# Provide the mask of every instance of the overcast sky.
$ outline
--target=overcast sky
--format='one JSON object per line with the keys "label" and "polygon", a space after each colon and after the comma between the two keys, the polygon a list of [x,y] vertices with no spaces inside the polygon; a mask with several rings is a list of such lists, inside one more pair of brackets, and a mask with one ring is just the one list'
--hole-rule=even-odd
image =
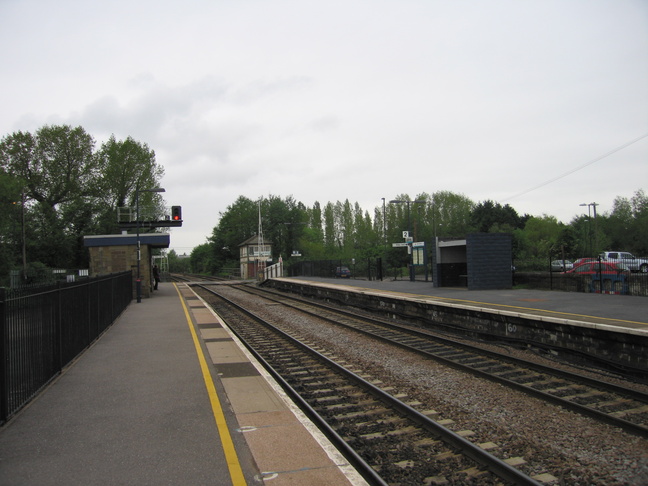
{"label": "overcast sky", "polygon": [[165,172],[166,203],[183,207],[184,227],[172,231],[171,246],[181,254],[206,241],[222,212],[241,195],[254,199],[268,195],[291,196],[309,206],[348,199],[369,211],[398,195],[453,191],[478,202],[488,199],[513,206],[519,214],[552,215],[565,222],[588,210],[578,204],[597,202],[599,212],[610,211],[615,196],[631,197],[639,188],[648,191],[648,0],[196,0],[172,1],[0,0],[0,137],[20,130],[33,132],[47,124],[80,125],[101,144],[113,133],[119,140],[130,136],[152,148]]}

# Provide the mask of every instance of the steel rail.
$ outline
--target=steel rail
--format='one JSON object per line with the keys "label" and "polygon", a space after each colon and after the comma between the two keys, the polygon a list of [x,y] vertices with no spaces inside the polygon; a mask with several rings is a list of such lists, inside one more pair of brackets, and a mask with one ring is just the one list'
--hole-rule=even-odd
{"label": "steel rail", "polygon": [[347,311],[289,296],[281,296],[278,300],[249,289],[244,289],[245,291],[276,302],[280,302],[306,314],[349,328],[440,362],[446,365],[507,386],[611,425],[619,427],[627,432],[640,437],[648,438],[648,427],[563,398],[489,372],[456,361],[425,350],[355,326],[343,323],[333,318],[328,318],[320,313],[307,310],[281,300],[284,299],[296,301],[302,304],[364,321],[363,324],[368,322],[372,325],[387,327],[409,334],[421,339],[441,341],[444,345],[464,349],[469,352],[487,356],[492,359],[505,361],[513,365],[530,368],[537,372],[555,376],[612,393],[615,393],[648,404],[648,394],[567,371],[554,369],[540,364],[490,351],[442,337]]}
{"label": "steel rail", "polygon": [[[522,486],[537,486],[541,484],[522,472],[484,450],[478,446],[421,413],[349,370],[328,358],[240,305],[204,286],[198,286],[223,300],[228,304],[278,335],[293,345],[298,347],[308,354],[315,357],[337,372],[351,380],[387,405],[397,410],[425,429],[433,433],[446,443],[462,451],[462,453],[503,480]],[[359,471],[368,481],[372,478],[365,477],[365,473],[371,471],[375,472],[372,467],[359,457],[341,437],[327,425],[324,419],[311,407],[307,406],[306,410],[309,416],[316,417],[315,421],[318,425],[325,424],[324,432],[335,441],[336,446],[343,443],[341,451],[355,466],[357,462],[363,466]],[[283,380],[267,361],[260,356],[251,346],[236,330],[231,329],[260,362],[281,384],[292,397],[300,396],[290,385]],[[300,405],[305,402],[300,397],[297,401]],[[351,457],[345,454],[351,450]]]}

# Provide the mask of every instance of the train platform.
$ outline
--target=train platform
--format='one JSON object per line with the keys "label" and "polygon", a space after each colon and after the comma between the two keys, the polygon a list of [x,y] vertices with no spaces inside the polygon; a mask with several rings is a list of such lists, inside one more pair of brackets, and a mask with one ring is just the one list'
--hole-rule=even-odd
{"label": "train platform", "polygon": [[364,481],[328,441],[289,400],[278,386],[221,324],[220,320],[186,284],[161,283],[159,290],[139,304],[134,301],[105,333],[27,406],[0,429],[0,485],[214,485],[364,485]]}
{"label": "train platform", "polygon": [[446,287],[434,287],[432,282],[387,279],[383,280],[339,279],[299,276],[301,277],[285,277],[278,280],[303,281],[316,285],[341,287],[346,285],[355,292],[384,293],[391,296],[401,295],[426,301],[492,312],[540,317],[544,320],[593,327],[605,327],[615,331],[648,336],[648,298],[635,296],[522,289],[482,290],[470,290],[466,288]]}

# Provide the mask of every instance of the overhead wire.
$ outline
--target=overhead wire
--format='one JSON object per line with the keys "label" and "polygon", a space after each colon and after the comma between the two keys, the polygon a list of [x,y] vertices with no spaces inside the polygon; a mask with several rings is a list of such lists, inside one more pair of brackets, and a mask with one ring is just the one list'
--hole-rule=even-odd
{"label": "overhead wire", "polygon": [[541,183],[531,188],[521,192],[502,200],[504,202],[518,197],[533,191],[539,188],[549,184],[569,175],[595,163],[647,137],[648,137],[648,132],[642,135],[592,160],[551,179]]}

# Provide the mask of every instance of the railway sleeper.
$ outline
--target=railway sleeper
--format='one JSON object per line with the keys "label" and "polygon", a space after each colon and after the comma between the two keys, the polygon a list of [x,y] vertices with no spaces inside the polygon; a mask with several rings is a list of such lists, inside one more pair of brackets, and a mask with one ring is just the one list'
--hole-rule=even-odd
{"label": "railway sleeper", "polygon": [[448,480],[443,476],[429,476],[431,477],[426,477],[423,481],[423,486],[445,486],[450,484]]}
{"label": "railway sleeper", "polygon": [[529,373],[522,373],[518,375],[509,374],[499,375],[505,377],[510,380],[514,381],[517,383],[522,383],[533,382],[533,380],[537,375]]}
{"label": "railway sleeper", "polygon": [[337,410],[349,409],[356,408],[361,408],[369,406],[375,406],[380,402],[374,401],[368,401],[366,402],[348,403],[344,403],[324,406],[322,407],[324,410],[333,412]]}
{"label": "railway sleeper", "polygon": [[299,384],[302,388],[307,389],[311,389],[316,390],[321,388],[324,389],[337,390],[341,390],[335,385],[338,383],[332,380],[322,379],[321,376],[319,380],[314,380],[316,379],[306,381]]}
{"label": "railway sleeper", "polygon": [[456,474],[461,476],[465,476],[471,480],[476,480],[481,477],[490,476],[493,474],[488,471],[484,469],[477,467],[470,467],[472,468],[465,469],[457,472]]}
{"label": "railway sleeper", "polygon": [[613,408],[622,407],[628,408],[628,406],[636,404],[636,401],[626,398],[617,398],[617,399],[604,402],[597,402],[592,405],[598,409],[609,409]]}
{"label": "railway sleeper", "polygon": [[593,399],[591,400],[586,400],[591,403],[596,401],[596,399],[600,399],[609,398],[610,394],[607,392],[595,390],[591,391],[562,397],[563,399],[573,401],[580,400]]}
{"label": "railway sleeper", "polygon": [[552,388],[543,390],[546,393],[552,394],[558,396],[569,396],[566,394],[575,392],[580,394],[580,390],[584,390],[580,385],[568,384],[562,384],[564,385]]}
{"label": "railway sleeper", "polygon": [[619,418],[629,415],[633,415],[645,413],[648,413],[648,405],[644,405],[639,407],[631,409],[610,413],[609,415]]}
{"label": "railway sleeper", "polygon": [[423,438],[412,443],[413,446],[419,448],[423,449],[427,448],[436,447],[444,444],[443,443],[443,442],[439,440],[428,437]]}
{"label": "railway sleeper", "polygon": [[546,377],[542,377],[542,379],[529,381],[528,382],[520,383],[520,384],[536,389],[542,389],[542,387],[546,387],[551,386],[555,383],[555,379],[551,378],[552,379],[546,379]]}
{"label": "railway sleeper", "polygon": [[347,413],[345,414],[335,415],[335,418],[339,420],[350,420],[361,417],[365,417],[375,415],[381,415],[391,412],[385,408],[378,407],[373,409]]}
{"label": "railway sleeper", "polygon": [[492,364],[492,360],[479,356],[473,356],[473,357],[466,359],[462,360],[462,364],[467,364],[473,366],[488,365]]}
{"label": "railway sleeper", "polygon": [[331,396],[325,397],[321,397],[314,399],[314,402],[318,405],[323,405],[334,402],[344,402],[348,401],[348,398],[344,396],[337,395],[333,395]]}
{"label": "railway sleeper", "polygon": [[535,382],[533,385],[534,389],[548,393],[551,393],[551,390],[555,389],[564,384],[564,382],[556,378],[549,378],[539,382]]}
{"label": "railway sleeper", "polygon": [[493,442],[486,442],[477,444],[482,449],[487,451],[492,450],[499,448],[499,445]]}
{"label": "railway sleeper", "polygon": [[417,433],[421,432],[419,428],[414,426],[409,426],[393,430],[380,432],[376,433],[366,434],[360,435],[359,438],[370,440],[379,439],[397,436],[408,435]]}
{"label": "railway sleeper", "polygon": [[367,422],[356,422],[355,425],[359,427],[373,426],[380,425],[397,425],[406,424],[407,420],[401,417],[393,416],[395,417],[389,417],[385,419],[380,419]]}

